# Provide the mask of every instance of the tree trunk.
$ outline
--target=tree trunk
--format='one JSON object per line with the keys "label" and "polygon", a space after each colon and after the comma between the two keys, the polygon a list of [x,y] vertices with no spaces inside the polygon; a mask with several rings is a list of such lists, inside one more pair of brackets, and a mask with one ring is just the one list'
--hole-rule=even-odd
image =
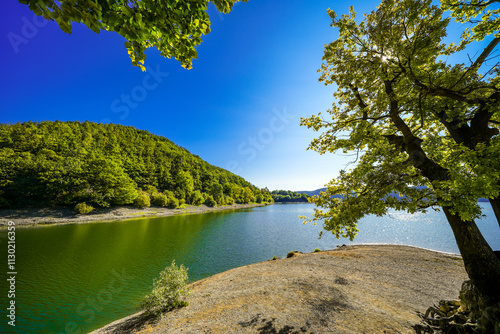
{"label": "tree trunk", "polygon": [[492,207],[496,218],[499,225],[500,227],[500,197],[496,197],[498,198],[490,199],[489,200]]}
{"label": "tree trunk", "polygon": [[452,214],[447,206],[442,208],[453,231],[458,246],[464,262],[465,268],[470,279],[470,282],[465,282],[460,293],[461,304],[464,311],[472,312],[474,319],[475,317],[482,333],[500,333],[500,261],[483,237],[474,221],[465,221],[461,219],[459,215]]}
{"label": "tree trunk", "polygon": [[451,213],[449,207],[443,207],[444,212],[452,229],[459,249],[465,264],[465,268],[471,280],[477,289],[482,293],[488,295],[496,296],[500,297],[500,261],[496,256],[482,235],[474,221],[465,221],[461,219],[459,215]]}
{"label": "tree trunk", "polygon": [[[484,238],[473,220],[469,221],[462,220],[460,216],[452,213],[452,206],[443,206],[443,210],[452,229],[468,275],[470,279],[471,293],[474,297],[468,299],[469,307],[475,310],[480,330],[484,333],[491,333],[500,334],[500,261]],[[421,171],[422,175],[432,182],[439,181],[452,181],[449,170],[429,158],[421,145],[423,140],[415,136],[409,126],[400,115],[399,102],[394,93],[393,84],[397,77],[391,80],[384,80],[385,91],[390,100],[389,109],[389,116],[394,125],[403,135],[402,144],[398,136],[385,136],[397,149],[402,147],[409,157],[408,161],[416,168]],[[493,198],[495,213],[498,219],[496,208],[496,200]],[[474,121],[479,125],[484,124],[479,121],[485,121],[482,119]],[[488,111],[484,111],[481,115],[486,115]],[[486,128],[489,121],[486,119]]]}

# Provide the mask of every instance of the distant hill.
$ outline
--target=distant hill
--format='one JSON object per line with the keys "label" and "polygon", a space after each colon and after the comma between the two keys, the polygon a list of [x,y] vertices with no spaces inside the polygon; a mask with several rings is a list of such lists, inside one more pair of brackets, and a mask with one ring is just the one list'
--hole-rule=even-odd
{"label": "distant hill", "polygon": [[310,196],[310,197],[315,195],[319,195],[321,191],[325,191],[326,190],[326,186],[325,188],[322,188],[311,191],[298,191],[298,193],[302,193],[308,195],[306,196]]}
{"label": "distant hill", "polygon": [[102,207],[131,204],[142,198],[141,203],[155,202],[162,206],[186,203],[198,204],[205,203],[209,205],[273,201],[268,189],[259,189],[244,179],[226,170],[212,165],[167,139],[133,127],[123,125],[55,121],[36,123],[0,124],[0,207],[14,207],[72,205],[83,202]]}
{"label": "distant hill", "polygon": [[[315,195],[319,195],[321,191],[326,191],[326,187],[324,188],[322,188],[311,191],[298,191],[298,193],[301,193],[305,194],[310,197]],[[489,202],[489,200],[484,198],[479,198],[478,202]],[[394,197],[398,197],[399,195],[395,193],[394,193],[390,195]],[[334,197],[339,198],[343,197],[340,195],[334,195]],[[420,187],[418,188],[422,188],[424,187]]]}

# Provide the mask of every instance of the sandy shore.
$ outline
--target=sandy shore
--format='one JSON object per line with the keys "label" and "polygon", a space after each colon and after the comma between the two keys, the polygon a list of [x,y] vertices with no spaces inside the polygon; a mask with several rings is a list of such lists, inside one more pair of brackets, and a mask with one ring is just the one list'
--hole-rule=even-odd
{"label": "sandy shore", "polygon": [[461,257],[413,247],[390,245],[356,245],[341,247],[335,250],[304,254],[297,254],[290,258],[249,265],[218,274],[191,284],[192,294],[188,299],[189,306],[164,314],[162,319],[154,321],[145,319],[138,313],[114,322],[91,334],[130,333],[225,333],[309,333],[339,333],[343,334],[376,333],[415,333],[411,326],[420,322],[416,312],[422,312],[442,299],[457,299],[461,284],[467,278]]}
{"label": "sandy shore", "polygon": [[266,204],[257,204],[238,204],[210,207],[204,205],[196,206],[187,206],[183,208],[172,209],[157,207],[151,207],[141,209],[130,207],[96,208],[91,213],[83,215],[75,213],[71,208],[55,208],[33,209],[18,209],[14,210],[8,209],[0,209],[0,228],[6,228],[8,221],[14,221],[17,227],[22,226],[33,226],[99,222],[109,222],[117,220],[135,219],[146,217],[163,217],[182,214],[197,214],[218,211],[232,210],[262,206]]}

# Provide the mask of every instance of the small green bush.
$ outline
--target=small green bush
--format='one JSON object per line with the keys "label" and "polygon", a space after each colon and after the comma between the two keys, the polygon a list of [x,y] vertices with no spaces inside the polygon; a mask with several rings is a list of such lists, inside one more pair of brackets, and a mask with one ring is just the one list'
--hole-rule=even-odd
{"label": "small green bush", "polygon": [[150,207],[150,198],[146,193],[142,193],[138,195],[138,196],[134,201],[134,206],[138,208],[141,208]]}
{"label": "small green bush", "polygon": [[150,195],[151,195],[158,192],[157,188],[155,186],[149,185],[148,185],[144,191]]}
{"label": "small green bush", "polygon": [[164,195],[166,195],[168,200],[167,203],[167,207],[171,209],[174,209],[178,207],[179,205],[178,199],[177,199],[172,191],[166,190],[164,191]]}
{"label": "small green bush", "polygon": [[178,199],[173,196],[174,195],[169,195],[168,198],[168,208],[173,209],[179,207],[179,203]]}
{"label": "small green bush", "polygon": [[151,195],[151,201],[155,206],[164,207],[168,206],[168,200],[169,202],[168,196],[162,193],[161,193],[158,192]]}
{"label": "small green bush", "polygon": [[313,251],[316,252],[321,252],[321,250],[317,248]]}
{"label": "small green bush", "polygon": [[223,195],[217,197],[215,198],[214,196],[214,199],[217,205],[225,205],[226,203],[225,199]]}
{"label": "small green bush", "polygon": [[188,304],[184,299],[189,295],[190,291],[187,287],[188,275],[188,269],[181,264],[180,267],[176,266],[175,259],[170,266],[165,268],[160,274],[160,279],[153,279],[153,285],[152,292],[143,299],[141,306],[145,311],[146,315],[158,316],[165,312],[188,305]]}
{"label": "small green bush", "polygon": [[204,200],[202,195],[199,190],[197,190],[192,194],[191,199],[191,204],[195,205],[199,205],[203,204]]}
{"label": "small green bush", "polygon": [[209,195],[205,201],[205,203],[204,204],[210,207],[214,207],[217,206],[217,203],[211,195]]}
{"label": "small green bush", "polygon": [[165,190],[164,192],[163,190],[163,194],[167,195],[169,197],[173,197],[175,198],[174,192],[169,190]]}
{"label": "small green bush", "polygon": [[78,203],[74,208],[74,210],[80,214],[86,214],[92,212],[94,208],[90,205],[89,205],[84,202],[80,203]]}

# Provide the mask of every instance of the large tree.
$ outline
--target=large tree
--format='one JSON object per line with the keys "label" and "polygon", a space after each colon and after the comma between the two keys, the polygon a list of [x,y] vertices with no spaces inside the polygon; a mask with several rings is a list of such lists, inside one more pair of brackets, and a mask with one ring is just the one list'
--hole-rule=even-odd
{"label": "large tree", "polygon": [[[310,143],[310,148],[322,153],[342,151],[356,154],[355,168],[341,172],[339,177],[329,183],[326,191],[312,200],[317,204],[312,221],[323,220],[324,228],[338,236],[353,238],[357,232],[356,222],[367,214],[384,215],[389,209],[404,210],[412,213],[439,206],[444,212],[453,231],[468,274],[477,294],[480,322],[486,332],[499,325],[499,318],[493,319],[487,313],[498,307],[500,300],[500,262],[473,221],[482,214],[477,200],[482,197],[490,199],[498,221],[500,217],[500,139],[499,135],[500,115],[500,86],[497,64],[489,60],[497,44],[498,27],[493,17],[482,16],[474,27],[484,27],[470,32],[456,45],[445,41],[449,19],[443,17],[443,9],[432,5],[430,0],[383,0],[377,10],[367,15],[359,22],[352,7],[349,14],[338,18],[333,11],[329,11],[333,27],[338,29],[338,38],[325,47],[320,82],[336,85],[335,102],[328,112],[329,116],[319,114],[302,120],[302,124],[322,133]],[[447,1],[448,8],[452,8],[457,17],[466,20],[474,16],[456,1]],[[467,47],[485,38],[489,41],[475,59],[467,56]],[[453,59],[467,59],[467,63],[448,63]]]}
{"label": "large tree", "polygon": [[[101,30],[115,31],[126,39],[125,46],[134,66],[138,66],[144,71],[145,49],[155,46],[160,51],[161,55],[168,58],[174,57],[187,69],[192,68],[192,59],[197,59],[197,52],[195,47],[201,43],[201,36],[210,33],[210,21],[207,12],[208,0],[86,0],[19,0],[20,3],[25,4],[37,15],[42,16],[48,20],[55,21],[64,32],[71,33],[71,22],[82,23],[98,34]],[[236,2],[245,0],[211,0],[221,13],[229,13]]]}

